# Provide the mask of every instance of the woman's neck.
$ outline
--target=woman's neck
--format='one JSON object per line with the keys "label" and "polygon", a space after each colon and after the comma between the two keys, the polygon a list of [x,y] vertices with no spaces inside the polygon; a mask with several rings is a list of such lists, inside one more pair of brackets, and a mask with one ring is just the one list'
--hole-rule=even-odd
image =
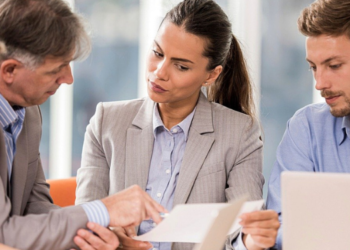
{"label": "woman's neck", "polygon": [[192,112],[195,107],[197,103],[198,99],[194,102],[187,103],[183,105],[180,105],[172,103],[158,103],[158,109],[162,120],[165,127],[170,130],[172,127],[178,124],[182,121]]}

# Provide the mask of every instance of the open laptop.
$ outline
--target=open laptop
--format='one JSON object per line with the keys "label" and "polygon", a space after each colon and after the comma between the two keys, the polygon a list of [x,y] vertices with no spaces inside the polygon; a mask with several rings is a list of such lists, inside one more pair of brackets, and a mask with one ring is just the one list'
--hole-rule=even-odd
{"label": "open laptop", "polygon": [[321,173],[299,172],[283,172],[281,177],[282,187],[283,250],[334,250],[350,250],[350,174]]}

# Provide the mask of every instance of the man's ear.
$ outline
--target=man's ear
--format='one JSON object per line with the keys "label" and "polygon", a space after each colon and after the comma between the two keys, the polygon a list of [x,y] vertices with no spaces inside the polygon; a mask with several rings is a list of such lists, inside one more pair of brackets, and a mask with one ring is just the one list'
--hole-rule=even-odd
{"label": "man's ear", "polygon": [[221,73],[223,69],[224,68],[220,65],[219,65],[214,68],[214,69],[209,72],[209,75],[206,81],[203,85],[203,86],[207,87],[214,83]]}
{"label": "man's ear", "polygon": [[4,82],[9,85],[13,83],[16,71],[17,70],[21,67],[22,64],[18,61],[14,59],[7,59],[2,62],[0,68],[0,75]]}

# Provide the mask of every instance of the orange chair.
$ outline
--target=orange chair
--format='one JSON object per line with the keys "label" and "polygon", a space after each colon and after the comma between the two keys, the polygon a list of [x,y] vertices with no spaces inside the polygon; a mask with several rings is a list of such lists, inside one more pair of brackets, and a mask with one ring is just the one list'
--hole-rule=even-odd
{"label": "orange chair", "polygon": [[17,249],[4,245],[0,243],[0,250],[17,250]]}
{"label": "orange chair", "polygon": [[61,207],[70,206],[75,204],[75,200],[76,196],[75,197],[76,183],[76,177],[70,177],[72,178],[62,179],[51,179],[46,181],[50,184],[50,194],[53,200],[54,204],[55,204]]}

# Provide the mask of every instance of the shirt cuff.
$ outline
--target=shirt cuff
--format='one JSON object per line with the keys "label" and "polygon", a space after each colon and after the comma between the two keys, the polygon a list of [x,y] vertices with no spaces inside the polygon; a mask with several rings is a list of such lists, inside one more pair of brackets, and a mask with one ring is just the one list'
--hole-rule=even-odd
{"label": "shirt cuff", "polygon": [[232,242],[232,245],[235,250],[247,250],[243,242],[243,236],[242,232],[240,232],[236,239]]}
{"label": "shirt cuff", "polygon": [[89,222],[93,222],[98,224],[104,227],[106,227],[109,225],[110,221],[110,217],[108,211],[106,207],[100,200],[95,200],[97,201],[90,202],[83,204],[82,203],[82,207],[86,213],[88,218]]}

